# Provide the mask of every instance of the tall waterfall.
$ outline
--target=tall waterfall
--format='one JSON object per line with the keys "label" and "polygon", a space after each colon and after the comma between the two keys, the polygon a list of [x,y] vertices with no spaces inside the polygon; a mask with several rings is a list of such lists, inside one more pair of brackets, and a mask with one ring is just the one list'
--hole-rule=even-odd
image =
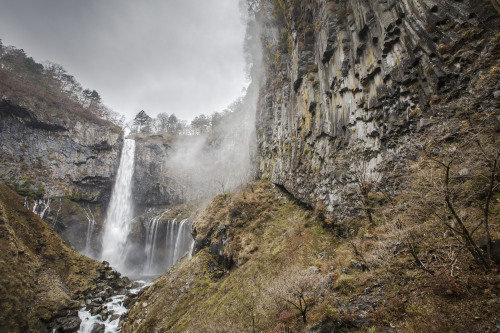
{"label": "tall waterfall", "polygon": [[104,229],[102,241],[102,260],[107,260],[115,269],[122,270],[125,268],[125,261],[127,253],[126,243],[130,230],[133,214],[133,210],[131,196],[131,186],[134,167],[135,141],[130,139],[125,139],[116,180],[112,193],[110,204],[108,205],[107,217],[104,223]]}

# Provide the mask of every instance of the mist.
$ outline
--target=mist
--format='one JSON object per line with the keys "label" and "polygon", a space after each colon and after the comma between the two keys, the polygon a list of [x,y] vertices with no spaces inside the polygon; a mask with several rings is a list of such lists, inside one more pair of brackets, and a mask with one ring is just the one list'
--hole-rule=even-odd
{"label": "mist", "polygon": [[165,162],[166,171],[170,176],[182,183],[185,189],[184,197],[189,200],[210,197],[217,194],[225,194],[243,186],[255,176],[256,154],[255,119],[260,86],[263,79],[262,58],[262,50],[260,40],[260,25],[256,16],[246,8],[246,1],[239,1],[246,16],[245,54],[247,65],[247,75],[251,82],[244,95],[232,103],[222,114],[222,119],[212,126],[211,130],[194,136],[179,136],[172,144],[170,154]]}
{"label": "mist", "polygon": [[211,0],[207,1],[185,0],[151,0],[144,2],[109,0],[104,1],[96,0],[79,1],[75,0],[0,0],[0,37],[6,45],[10,44],[23,49],[38,62],[50,61],[60,64],[86,88],[98,91],[105,105],[129,119],[142,108],[152,115],[164,112],[174,112],[183,119],[191,120],[196,114],[212,112],[223,108],[238,96],[247,85],[244,73],[243,40],[245,32],[237,0]]}

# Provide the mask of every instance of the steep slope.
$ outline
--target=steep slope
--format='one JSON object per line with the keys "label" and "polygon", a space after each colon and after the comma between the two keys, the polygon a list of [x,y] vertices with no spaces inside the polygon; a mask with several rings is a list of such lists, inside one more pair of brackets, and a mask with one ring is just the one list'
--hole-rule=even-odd
{"label": "steep slope", "polygon": [[[193,232],[196,237],[195,254],[192,259],[185,258],[146,290],[132,307],[123,326],[123,332],[342,332],[445,332],[494,331],[500,317],[499,304],[500,281],[496,272],[485,273],[478,269],[477,264],[454,245],[450,237],[443,239],[441,230],[431,220],[411,230],[420,259],[431,274],[417,265],[411,250],[405,246],[407,230],[395,227],[398,220],[389,204],[383,213],[390,220],[374,228],[360,220],[350,220],[356,236],[338,237],[336,227],[324,219],[324,211],[311,211],[300,205],[289,194],[267,182],[250,184],[243,190],[223,196],[217,196],[193,222]],[[494,213],[498,216],[500,204],[495,204]],[[449,276],[450,263],[448,255],[454,256]]]}
{"label": "steep slope", "polygon": [[71,328],[77,328],[79,323],[76,311],[84,294],[96,288],[98,281],[99,271],[104,270],[104,265],[82,255],[65,245],[55,232],[50,228],[37,216],[23,207],[23,199],[16,194],[5,185],[0,184],[0,306],[2,310],[0,317],[0,330],[4,332],[48,332],[50,328],[65,327],[65,331],[72,332]]}
{"label": "steep slope", "polygon": [[275,283],[277,278],[285,273],[295,274],[294,279],[304,273],[307,279],[314,279],[314,291],[322,292],[328,287],[327,276],[314,267],[326,262],[333,252],[327,248],[332,239],[332,235],[327,234],[311,213],[300,207],[286,194],[266,182],[251,185],[238,193],[217,196],[198,217],[193,224],[196,236],[195,256],[190,260],[184,260],[161,278],[141,296],[131,310],[122,332],[168,331],[173,332],[210,332],[218,330],[226,332],[243,332],[252,326],[252,312],[256,313],[253,324],[260,329],[274,327],[276,311],[280,312],[279,305],[266,293],[273,288],[280,289],[288,286]]}

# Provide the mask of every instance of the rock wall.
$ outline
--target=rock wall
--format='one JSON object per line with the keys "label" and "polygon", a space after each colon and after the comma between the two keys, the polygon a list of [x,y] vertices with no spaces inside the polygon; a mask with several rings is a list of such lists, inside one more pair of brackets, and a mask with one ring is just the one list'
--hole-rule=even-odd
{"label": "rock wall", "polygon": [[[478,84],[485,73],[497,73],[499,51],[498,44],[499,16],[489,1],[473,0],[456,1],[440,0],[360,0],[338,1],[315,0],[303,1],[288,0],[268,2],[261,16],[264,24],[263,40],[266,81],[262,88],[257,114],[257,138],[260,157],[259,175],[283,186],[301,201],[313,206],[325,205],[326,210],[337,215],[349,214],[349,202],[357,195],[355,173],[362,168],[368,179],[377,180],[387,186],[393,184],[395,176],[407,160],[414,158],[416,140],[435,127],[442,104],[450,105],[466,95],[474,97],[474,108],[495,113],[498,109],[498,83],[483,89]],[[453,111],[445,117],[453,117]]]}
{"label": "rock wall", "polygon": [[172,152],[171,143],[170,139],[161,135],[153,135],[144,137],[136,136],[135,169],[133,179],[133,190],[134,202],[139,206],[147,207],[180,203],[186,201],[185,187],[182,186],[182,182],[168,170],[168,159]]}
{"label": "rock wall", "polygon": [[56,119],[48,121],[44,114],[31,111],[3,100],[0,104],[0,174],[2,181],[12,184],[19,193],[43,198],[66,197],[89,202],[105,202],[109,201],[114,175],[118,166],[123,137],[122,130],[108,122],[101,123],[75,117],[65,122]]}
{"label": "rock wall", "polygon": [[25,206],[39,215],[59,233],[63,238],[80,251],[84,251],[87,246],[86,238],[91,220],[95,222],[93,242],[87,252],[100,253],[100,239],[98,239],[111,193],[123,142],[123,133],[121,129],[106,121],[67,114],[66,117],[54,117],[49,110],[40,110],[34,111],[3,100],[0,103],[0,179],[26,198]]}
{"label": "rock wall", "polygon": [[230,191],[245,182],[250,164],[248,147],[249,143],[248,133],[241,133],[248,130],[242,130],[239,134],[239,141],[233,137],[235,129],[220,132],[219,136],[202,135],[184,136],[174,136],[166,134],[150,135],[136,135],[135,169],[133,180],[133,189],[134,201],[140,209],[156,206],[178,204],[211,197],[219,193]]}

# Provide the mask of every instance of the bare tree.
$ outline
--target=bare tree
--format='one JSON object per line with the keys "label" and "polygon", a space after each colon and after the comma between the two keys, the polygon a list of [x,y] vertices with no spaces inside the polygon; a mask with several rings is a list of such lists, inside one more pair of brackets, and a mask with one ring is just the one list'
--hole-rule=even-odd
{"label": "bare tree", "polygon": [[490,204],[493,197],[494,191],[498,188],[499,184],[496,180],[498,175],[497,171],[498,167],[498,163],[500,158],[500,148],[496,147],[488,151],[481,142],[478,137],[475,141],[479,149],[481,156],[483,157],[488,168],[488,183],[487,190],[484,203],[482,206],[484,217],[484,223],[486,239],[487,254],[490,260],[492,259],[492,255],[491,246],[492,242],[489,222]]}
{"label": "bare tree", "polygon": [[[491,239],[489,218],[491,201],[495,192],[498,188],[498,162],[500,155],[497,145],[488,145],[489,151],[478,139],[475,143],[475,148],[468,142],[461,146],[454,146],[446,148],[439,148],[433,145],[428,146],[425,152],[426,158],[430,161],[428,173],[436,173],[438,177],[434,177],[427,190],[427,204],[434,208],[434,214],[460,243],[472,256],[478,265],[486,270],[490,268],[492,259],[491,248]],[[479,241],[482,237],[485,241],[487,250],[482,251]],[[474,236],[483,225],[484,236]],[[477,212],[482,212],[482,219],[477,216]]]}
{"label": "bare tree", "polygon": [[377,185],[380,180],[380,175],[376,172],[370,168],[370,160],[361,153],[354,155],[357,156],[350,170],[350,174],[356,183],[359,194],[360,195],[361,207],[365,213],[370,223],[370,224],[374,225],[373,212],[373,203],[370,197],[371,192]]}
{"label": "bare tree", "polygon": [[289,269],[288,271],[284,272],[272,282],[268,288],[268,291],[271,296],[277,303],[281,303],[298,311],[304,324],[307,324],[307,314],[319,300],[323,290],[325,289],[326,283],[326,279],[320,272],[315,269],[303,270],[303,271],[296,269]]}
{"label": "bare tree", "polygon": [[223,195],[224,200],[227,201],[228,194],[227,192],[226,183],[223,179],[219,179],[215,181],[218,192]]}

